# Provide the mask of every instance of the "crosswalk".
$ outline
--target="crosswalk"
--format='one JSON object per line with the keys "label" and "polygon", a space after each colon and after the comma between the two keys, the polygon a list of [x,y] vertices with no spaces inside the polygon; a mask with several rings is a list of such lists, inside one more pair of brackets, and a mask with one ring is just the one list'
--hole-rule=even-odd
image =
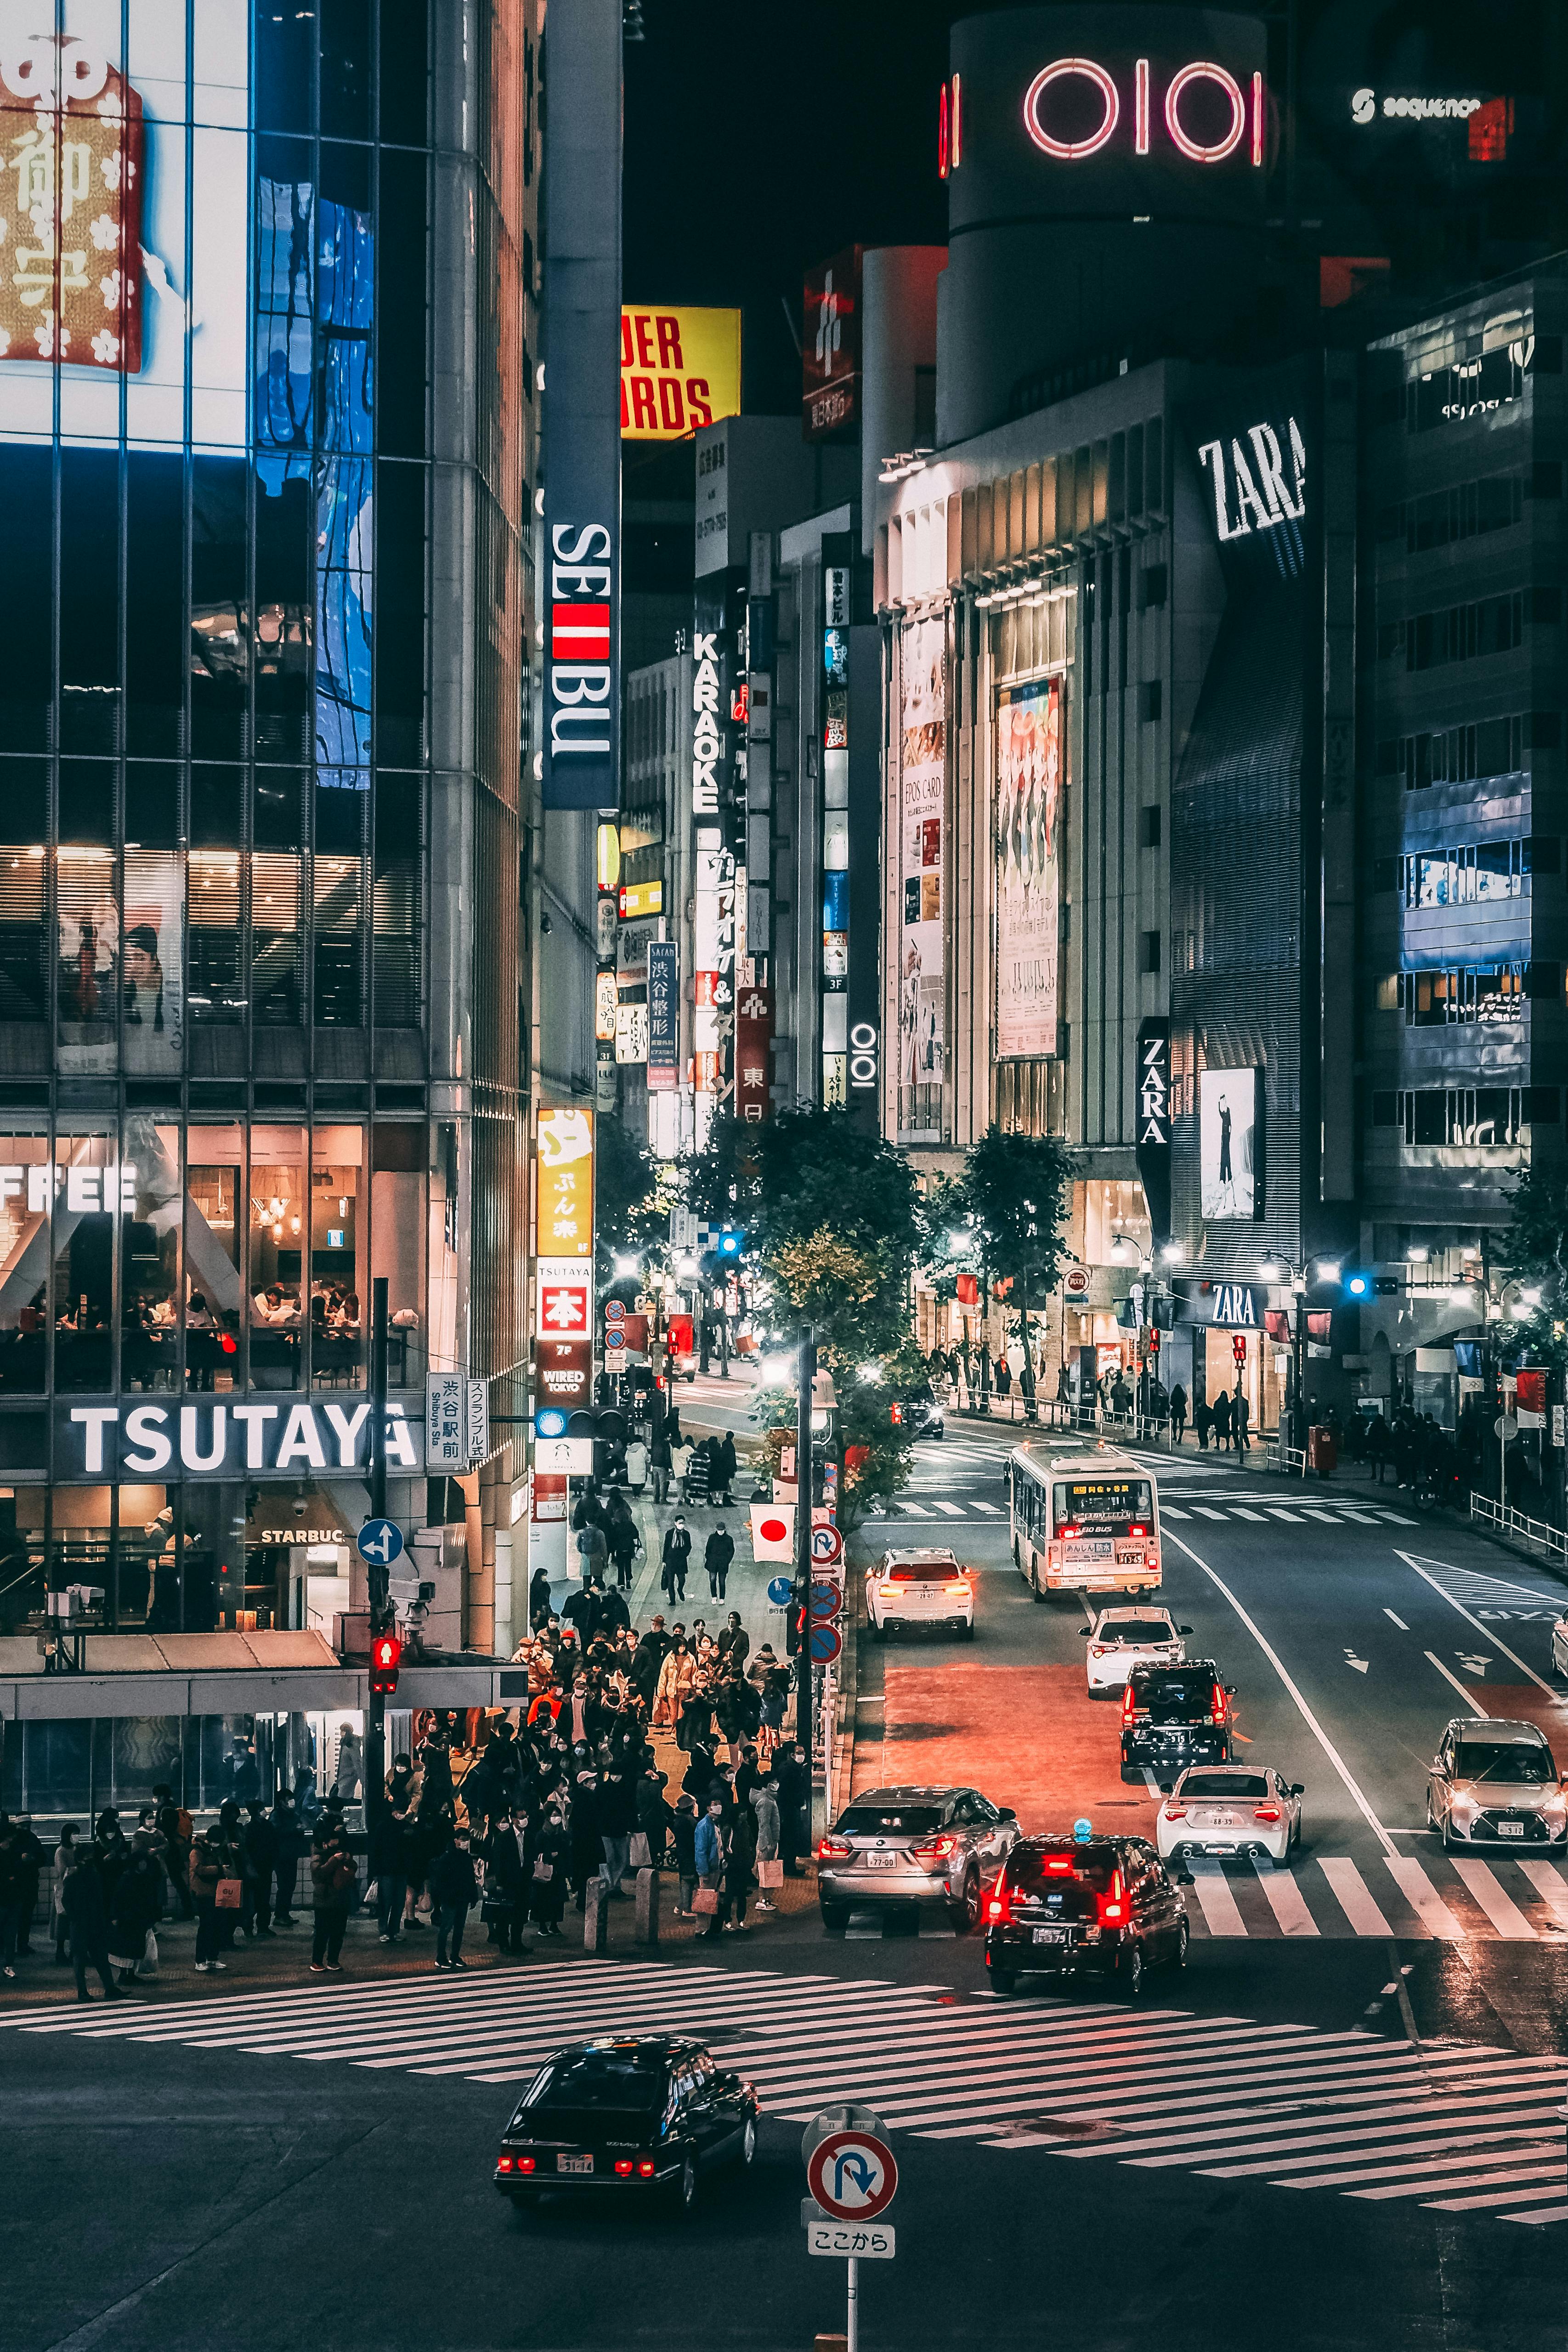
{"label": "crosswalk", "polygon": [[[1162,1493],[1160,1507],[1163,1517],[1173,1522],[1242,1522],[1260,1528],[1312,1525],[1415,1528],[1421,1522],[1385,1506],[1359,1502],[1281,1501],[1264,1497],[1244,1502],[1217,1496],[1196,1500],[1188,1490],[1182,1490],[1186,1498],[1179,1503]],[[934,1483],[913,1486],[891,1498],[878,1523],[899,1519],[1006,1522],[1009,1516],[1007,1503],[967,1493],[962,1486]]]}
{"label": "crosswalk", "polygon": [[1568,2062],[1447,2040],[1416,2046],[1358,2028],[1342,2032],[1097,2000],[958,1999],[940,1985],[587,1959],[480,1974],[188,2000],[126,2012],[32,2011],[0,2019],[3,2031],[289,2058],[515,2088],[561,2042],[597,2032],[689,2032],[756,2083],[766,2116],[798,2125],[831,2101],[871,2105],[892,2130],[931,2139],[1298,2189],[1540,2226],[1568,2221],[1562,2123]]}

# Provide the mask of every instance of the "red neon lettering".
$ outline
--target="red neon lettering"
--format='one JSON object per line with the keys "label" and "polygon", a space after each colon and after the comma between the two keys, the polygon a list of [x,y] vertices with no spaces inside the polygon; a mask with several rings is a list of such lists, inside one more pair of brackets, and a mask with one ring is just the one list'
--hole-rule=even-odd
{"label": "red neon lettering", "polygon": [[[1030,86],[1023,103],[1024,124],[1029,137],[1042,152],[1058,160],[1078,160],[1095,153],[1108,142],[1119,119],[1119,98],[1114,80],[1103,66],[1086,58],[1062,58],[1042,70]],[[1101,124],[1087,139],[1074,142],[1058,140],[1044,131],[1038,118],[1039,102],[1045,90],[1058,79],[1078,75],[1092,81],[1101,93],[1104,111]]]}
{"label": "red neon lettering", "polygon": [[945,80],[939,94],[937,136],[937,166],[939,178],[946,179],[949,173],[949,86]]}
{"label": "red neon lettering", "polygon": [[1149,109],[1149,59],[1141,57],[1134,64],[1134,151],[1142,155],[1149,153],[1150,139]]}
{"label": "red neon lettering", "polygon": [[656,430],[653,383],[652,377],[634,374],[631,379],[634,427],[638,429]]}
{"label": "red neon lettering", "polygon": [[710,387],[706,379],[693,377],[687,381],[685,388],[689,429],[711,425],[713,421]]}
{"label": "red neon lettering", "polygon": [[660,367],[684,373],[684,364],[680,339],[680,324],[678,317],[674,315],[660,315],[656,320]]}
{"label": "red neon lettering", "polygon": [[1252,110],[1251,161],[1254,167],[1261,167],[1264,160],[1264,83],[1261,72],[1254,72],[1251,83]]}
{"label": "red neon lettering", "polygon": [[[1224,68],[1212,62],[1196,61],[1183,68],[1172,79],[1166,97],[1166,123],[1173,142],[1188,160],[1203,163],[1215,163],[1227,158],[1240,142],[1246,124],[1246,107],[1239,86]],[[1228,134],[1217,143],[1206,144],[1193,140],[1181,126],[1178,105],[1183,93],[1194,81],[1211,80],[1225,93],[1231,105],[1231,122]]]}
{"label": "red neon lettering", "polygon": [[661,424],[664,430],[677,434],[685,430],[684,407],[681,385],[676,378],[663,375],[657,380]]}
{"label": "red neon lettering", "polygon": [[962,163],[962,99],[961,76],[956,72],[952,78],[951,124],[951,168],[956,170]]}
{"label": "red neon lettering", "polygon": [[649,314],[636,313],[634,319],[638,362],[644,367],[652,367],[655,365],[652,339],[652,323]]}

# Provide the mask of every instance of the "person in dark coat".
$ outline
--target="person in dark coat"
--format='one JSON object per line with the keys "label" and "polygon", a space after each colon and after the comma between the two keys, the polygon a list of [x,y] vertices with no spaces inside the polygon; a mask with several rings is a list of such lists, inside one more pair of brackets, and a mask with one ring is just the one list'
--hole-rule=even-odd
{"label": "person in dark coat", "polygon": [[1173,1441],[1177,1446],[1182,1443],[1188,1414],[1188,1399],[1184,1386],[1178,1381],[1170,1391],[1170,1415]]}
{"label": "person in dark coat", "polygon": [[340,1973],[340,1953],[357,1881],[357,1870],[346,1833],[340,1822],[325,1810],[312,1847],[310,1864],[314,1927],[310,1969],[312,1973]]}
{"label": "person in dark coat", "polygon": [[241,1920],[247,1936],[271,1937],[271,1894],[277,1861],[277,1834],[261,1800],[250,1800],[246,1808],[248,1818],[243,1828],[241,1843],[246,1864]]}
{"label": "person in dark coat", "polygon": [[807,1844],[810,1786],[809,1771],[798,1743],[785,1742],[779,1748],[776,1759],[779,1780],[779,1801],[780,1820],[780,1850],[786,1876],[803,1876],[800,1858]]}
{"label": "person in dark coat", "polygon": [[551,1614],[551,1600],[550,1580],[547,1570],[540,1566],[534,1573],[530,1580],[528,1597],[528,1616],[530,1627],[537,1627],[541,1618]]}
{"label": "person in dark coat", "polygon": [[295,1924],[293,1907],[297,1889],[299,1863],[309,1846],[308,1838],[288,1788],[280,1784],[273,1810],[274,1866],[276,1888],[273,1913],[274,1925],[287,1927]]}
{"label": "person in dark coat", "polygon": [[572,1890],[579,1910],[585,1908],[585,1891],[589,1877],[597,1874],[602,1859],[602,1848],[596,1815],[597,1775],[589,1768],[577,1770],[571,1786],[570,1874]]}
{"label": "person in dark coat", "polygon": [[524,1935],[528,1906],[528,1871],[531,1857],[530,1826],[527,1811],[520,1805],[496,1824],[484,1846],[484,1899],[486,1911],[496,1906],[505,1906],[500,1916],[491,1919],[492,1937],[504,1955],[522,1958],[528,1955]]}
{"label": "person in dark coat", "polygon": [[451,1843],[436,1856],[431,1865],[429,1881],[437,1935],[435,1966],[438,1970],[467,1969],[461,1956],[464,1928],[469,1910],[477,1898],[478,1887],[468,1832],[460,1827],[455,1830]]}
{"label": "person in dark coat", "polygon": [[78,2000],[89,2000],[86,1979],[86,1968],[89,1959],[103,1984],[105,2000],[123,1998],[110,1973],[109,1948],[109,1915],[100,1853],[95,1842],[85,1842],[78,1850],[78,1859],[65,1879],[62,1900],[70,1926],[70,1942]]}
{"label": "person in dark coat", "polygon": [[648,1631],[642,1635],[628,1673],[629,1683],[634,1695],[641,1702],[645,1712],[651,1715],[654,1702],[660,1669],[671,1643],[662,1615],[654,1615]]}
{"label": "person in dark coat", "polygon": [[750,1932],[745,1916],[748,1895],[754,1884],[757,1839],[756,1817],[749,1804],[737,1806],[727,1819],[728,1837],[721,1903],[727,1932]]}
{"label": "person in dark coat", "polygon": [[544,1937],[559,1938],[562,1933],[561,1921],[568,1887],[569,1839],[559,1804],[548,1803],[533,1842],[528,1874],[530,1915]]}
{"label": "person in dark coat", "polygon": [[726,1431],[717,1442],[713,1454],[714,1483],[720,1499],[727,1505],[731,1501],[731,1490],[737,1465],[737,1454],[733,1435]]}
{"label": "person in dark coat", "polygon": [[19,1957],[30,1952],[30,1927],[37,1903],[41,1874],[47,1857],[44,1847],[34,1832],[29,1815],[19,1815],[14,1825],[14,1848],[11,1869],[14,1890],[12,1898],[11,1927],[6,1958],[13,1949]]}
{"label": "person in dark coat", "polygon": [[709,1579],[711,1597],[721,1598],[726,1596],[727,1572],[735,1553],[734,1539],[721,1520],[707,1536],[705,1555],[705,1564]]}
{"label": "person in dark coat", "polygon": [[600,1875],[610,1896],[619,1899],[622,1895],[622,1883],[630,1866],[629,1854],[631,1837],[637,1824],[636,1791],[622,1771],[613,1767],[600,1775],[593,1809],[601,1847]]}
{"label": "person in dark coat", "polygon": [[[630,1627],[630,1613],[619,1585],[601,1594],[599,1619],[595,1630],[596,1635],[604,1635],[612,1641],[616,1633]],[[632,1580],[629,1571],[623,1581],[628,1588]]]}
{"label": "person in dark coat", "polygon": [[376,1883],[379,1942],[389,1946],[400,1939],[407,1895],[410,1812],[389,1802],[382,1808],[369,1843],[367,1867]]}
{"label": "person in dark coat", "polygon": [[683,1517],[678,1513],[664,1536],[662,1551],[661,1586],[672,1604],[685,1600],[685,1579],[691,1557],[692,1540]]}
{"label": "person in dark coat", "polygon": [[726,1625],[716,1638],[716,1650],[724,1670],[744,1675],[749,1654],[749,1638],[743,1628],[738,1612],[731,1611],[728,1614]]}
{"label": "person in dark coat", "polygon": [[1207,1401],[1200,1401],[1194,1409],[1193,1422],[1199,1451],[1207,1451],[1213,1428],[1213,1417],[1211,1410]]}
{"label": "person in dark coat", "polygon": [[1231,1404],[1229,1393],[1222,1389],[1212,1403],[1211,1423],[1217,1450],[1228,1450],[1231,1432]]}
{"label": "person in dark coat", "polygon": [[646,1839],[652,1866],[657,1868],[664,1863],[674,1816],[665,1796],[668,1777],[650,1760],[635,1783],[636,1826]]}
{"label": "person in dark coat", "polygon": [[150,1842],[139,1832],[132,1843],[131,1855],[117,1882],[109,1923],[110,1958],[120,1990],[133,1989],[136,1969],[143,1958],[148,1933],[154,1929],[162,1906],[162,1873]]}

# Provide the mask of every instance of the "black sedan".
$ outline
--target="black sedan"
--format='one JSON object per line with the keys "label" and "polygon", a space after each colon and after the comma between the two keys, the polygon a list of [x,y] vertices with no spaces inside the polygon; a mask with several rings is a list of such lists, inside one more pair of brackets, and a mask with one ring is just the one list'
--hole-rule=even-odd
{"label": "black sedan", "polygon": [[632,2197],[662,2191],[684,2210],[695,2203],[699,2173],[727,2160],[749,2168],[756,2154],[758,2100],[753,2085],[736,2072],[716,2068],[703,2043],[679,2035],[607,2036],[568,2045],[546,2061],[505,2128],[494,2179],[498,2189],[523,2210],[545,2193],[619,2189]]}

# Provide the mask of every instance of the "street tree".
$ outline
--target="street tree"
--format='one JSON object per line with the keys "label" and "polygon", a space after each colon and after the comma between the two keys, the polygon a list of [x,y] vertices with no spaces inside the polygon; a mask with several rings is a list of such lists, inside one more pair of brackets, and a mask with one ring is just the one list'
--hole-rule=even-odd
{"label": "street tree", "polygon": [[1044,1306],[1057,1283],[1065,1250],[1064,1226],[1073,1164],[1068,1149],[1058,1138],[1028,1136],[1005,1131],[994,1122],[967,1153],[963,1169],[942,1202],[955,1231],[970,1234],[969,1250],[948,1261],[960,1270],[971,1255],[984,1279],[1018,1313],[1025,1361],[1022,1381],[1026,1397],[1035,1393],[1034,1357],[1030,1318],[1034,1309]]}

